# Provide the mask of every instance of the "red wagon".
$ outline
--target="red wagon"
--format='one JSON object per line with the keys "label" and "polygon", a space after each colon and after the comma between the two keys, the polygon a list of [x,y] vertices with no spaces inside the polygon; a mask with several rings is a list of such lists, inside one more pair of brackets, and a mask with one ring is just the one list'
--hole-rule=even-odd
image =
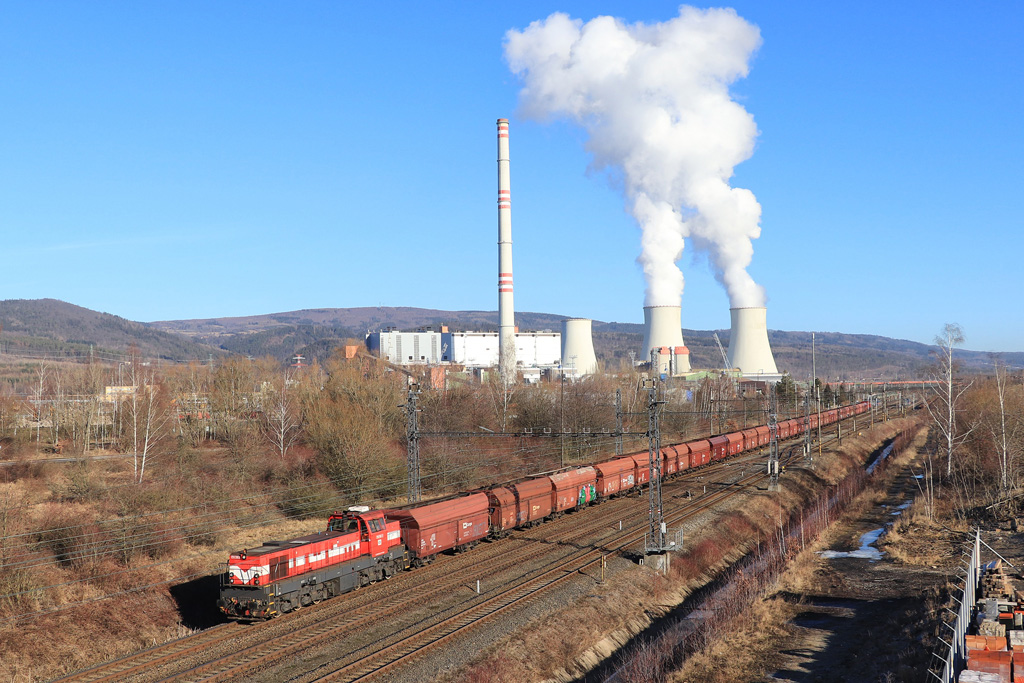
{"label": "red wagon", "polygon": [[699,440],[689,442],[685,445],[689,448],[689,466],[692,468],[699,467],[707,464],[711,461],[712,446],[709,440]]}
{"label": "red wagon", "polygon": [[583,467],[577,469],[552,475],[549,478],[553,484],[555,498],[554,507],[554,512],[562,512],[584,506],[596,501],[597,493],[597,471],[592,467]]}
{"label": "red wagon", "polygon": [[523,526],[538,523],[552,514],[553,500],[553,488],[552,481],[547,476],[517,483],[509,487],[515,493],[517,504],[517,516],[516,526]]}
{"label": "red wagon", "polygon": [[501,537],[517,526],[517,509],[515,493],[506,487],[491,488],[485,492],[488,498],[490,525],[491,533],[497,537]]}
{"label": "red wagon", "polygon": [[726,458],[729,454],[729,439],[728,435],[717,435],[709,439],[711,446],[711,461],[717,461]]}
{"label": "red wagon", "polygon": [[597,493],[600,500],[632,489],[635,484],[635,464],[631,458],[620,458],[593,466],[597,473]]}
{"label": "red wagon", "polygon": [[436,554],[450,549],[465,550],[488,535],[490,521],[488,497],[485,493],[475,493],[423,506],[409,509],[384,511],[387,519],[400,522],[402,538],[416,564],[421,564],[431,561]]}

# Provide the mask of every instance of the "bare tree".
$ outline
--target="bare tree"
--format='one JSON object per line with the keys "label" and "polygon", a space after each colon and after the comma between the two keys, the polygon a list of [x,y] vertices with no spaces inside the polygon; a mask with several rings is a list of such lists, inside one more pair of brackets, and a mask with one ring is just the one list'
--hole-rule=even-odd
{"label": "bare tree", "polygon": [[273,446],[282,459],[286,457],[288,449],[298,441],[301,431],[301,416],[300,403],[293,370],[287,369],[276,381],[265,384],[261,425],[264,436]]}
{"label": "bare tree", "polygon": [[936,336],[934,342],[938,348],[938,365],[932,377],[934,400],[924,402],[941,435],[947,460],[946,477],[952,474],[953,455],[956,448],[966,440],[973,428],[960,432],[957,423],[957,404],[973,382],[958,383],[955,378],[956,365],[953,356],[954,348],[964,343],[965,338],[961,326],[955,323],[947,323],[940,334]]}
{"label": "bare tree", "polygon": [[10,385],[4,385],[0,390],[0,437],[13,437],[17,435],[17,430],[19,418],[25,410],[24,402],[18,399]]}
{"label": "bare tree", "polygon": [[193,448],[197,448],[203,440],[211,437],[211,427],[209,393],[209,384],[210,374],[209,369],[193,362],[183,367],[173,368],[165,374],[165,380],[169,393],[173,396],[176,409],[174,413],[175,426],[177,433],[182,440]]}
{"label": "bare tree", "polygon": [[166,389],[162,382],[158,382],[155,371],[135,355],[129,365],[129,380],[132,390],[125,400],[122,408],[125,419],[125,436],[129,441],[128,446],[133,449],[134,477],[136,483],[142,483],[148,461],[154,455],[158,445],[163,440],[170,415],[166,400]]}
{"label": "bare tree", "polygon": [[490,372],[486,384],[488,392],[492,402],[494,413],[499,431],[505,432],[513,416],[513,401],[519,387],[519,378],[515,375],[507,375],[497,372]]}
{"label": "bare tree", "polygon": [[41,426],[43,414],[43,402],[46,395],[46,382],[48,375],[46,363],[40,363],[36,369],[38,380],[33,389],[33,397],[32,406],[33,417],[36,423],[36,448],[39,449],[41,437]]}
{"label": "bare tree", "polygon": [[998,425],[992,427],[992,434],[999,453],[1000,467],[1000,486],[1004,494],[1009,492],[1010,486],[1011,446],[1010,446],[1013,435],[1007,424],[1007,370],[1005,364],[996,359],[995,368],[996,392],[999,408],[999,414]]}

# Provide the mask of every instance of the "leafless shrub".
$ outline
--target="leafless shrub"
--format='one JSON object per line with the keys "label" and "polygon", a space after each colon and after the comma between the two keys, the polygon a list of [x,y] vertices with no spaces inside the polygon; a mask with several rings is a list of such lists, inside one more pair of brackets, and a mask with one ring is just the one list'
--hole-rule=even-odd
{"label": "leafless shrub", "polygon": [[67,567],[80,566],[98,555],[104,539],[104,533],[93,520],[91,512],[78,506],[52,504],[45,507],[37,528],[36,540],[39,547],[48,551],[59,565]]}

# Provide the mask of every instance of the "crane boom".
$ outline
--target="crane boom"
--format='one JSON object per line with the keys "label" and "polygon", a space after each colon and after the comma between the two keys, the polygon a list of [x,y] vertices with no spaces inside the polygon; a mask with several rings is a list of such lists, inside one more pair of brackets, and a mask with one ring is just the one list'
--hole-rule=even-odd
{"label": "crane boom", "polygon": [[723,369],[727,370],[730,369],[729,362],[725,351],[716,332],[713,335],[713,336],[716,343],[723,359]]}

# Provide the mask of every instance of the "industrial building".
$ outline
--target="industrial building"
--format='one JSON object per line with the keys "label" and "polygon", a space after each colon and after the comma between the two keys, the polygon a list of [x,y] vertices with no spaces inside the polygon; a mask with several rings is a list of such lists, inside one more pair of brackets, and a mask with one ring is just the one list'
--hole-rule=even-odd
{"label": "industrial building", "polygon": [[[366,344],[369,351],[397,365],[430,365],[451,364],[474,368],[495,367],[499,365],[499,334],[495,332],[459,332],[424,330],[412,332],[404,332],[393,330],[384,330],[367,334]],[[554,332],[518,332],[514,334],[516,367],[520,370],[525,368],[556,369],[561,365],[561,334]]]}

